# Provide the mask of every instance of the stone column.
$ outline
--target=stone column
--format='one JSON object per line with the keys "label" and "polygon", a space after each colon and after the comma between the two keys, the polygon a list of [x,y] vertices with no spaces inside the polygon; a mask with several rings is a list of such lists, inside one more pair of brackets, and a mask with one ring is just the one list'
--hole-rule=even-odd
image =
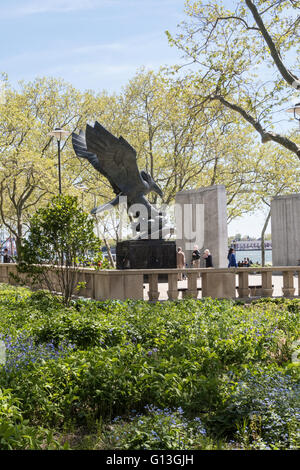
{"label": "stone column", "polygon": [[272,272],[270,271],[264,271],[261,273],[262,281],[262,296],[265,297],[272,297],[273,292],[272,283]]}
{"label": "stone column", "polygon": [[177,273],[175,274],[168,274],[168,290],[167,292],[169,301],[170,300],[174,300],[178,299],[178,283],[177,285],[178,279],[178,275]]}
{"label": "stone column", "polygon": [[239,280],[238,291],[239,297],[243,298],[248,297],[249,297],[249,273],[246,271],[242,272],[239,272],[238,275]]}
{"label": "stone column", "polygon": [[300,259],[300,194],[293,194],[289,195],[276,197],[272,200],[271,207],[271,220],[272,242],[272,260],[273,266],[297,266]]}
{"label": "stone column", "polygon": [[[176,246],[181,246],[185,254],[189,268],[191,265],[191,257],[194,245],[197,244],[202,255],[205,249],[209,249],[212,255],[214,267],[227,267],[228,236],[227,225],[227,214],[225,186],[220,185],[194,190],[181,191],[176,194],[176,208],[175,212],[176,228]],[[200,267],[205,267],[205,262],[202,256]]]}
{"label": "stone column", "polygon": [[187,274],[188,278],[187,287],[187,291],[185,292],[184,297],[191,297],[196,299],[198,295],[197,285],[198,273],[192,273],[190,272]]}
{"label": "stone column", "polygon": [[283,273],[283,286],[282,290],[285,297],[289,297],[293,296],[295,291],[294,284],[293,272],[285,271]]}
{"label": "stone column", "polygon": [[157,301],[159,297],[158,284],[158,274],[149,274],[149,289],[148,294],[150,302],[151,301]]}

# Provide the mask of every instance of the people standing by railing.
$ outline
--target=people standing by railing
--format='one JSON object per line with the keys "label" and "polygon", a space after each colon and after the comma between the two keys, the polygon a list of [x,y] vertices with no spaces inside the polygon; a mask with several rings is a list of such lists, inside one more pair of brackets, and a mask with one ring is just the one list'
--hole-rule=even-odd
{"label": "people standing by railing", "polygon": [[233,248],[230,248],[228,254],[227,259],[228,257],[228,268],[233,267],[237,267],[236,256],[235,257],[235,252]]}
{"label": "people standing by railing", "polygon": [[[192,267],[195,268],[200,268],[200,256],[201,258],[200,252],[198,246],[199,245],[194,245],[194,251],[192,253]],[[200,274],[198,274],[199,279],[200,278]]]}
{"label": "people standing by railing", "polygon": [[213,267],[213,265],[212,256],[209,250],[210,249],[205,249],[203,257],[205,259],[206,267],[207,268]]}
{"label": "people standing by railing", "polygon": [[13,260],[14,259],[10,256],[7,248],[5,248],[3,252],[3,263],[11,263]]}
{"label": "people standing by railing", "polygon": [[192,266],[195,268],[200,268],[200,252],[198,248],[198,245],[194,245],[194,249],[192,253]]}
{"label": "people standing by railing", "polygon": [[[184,252],[183,252],[181,247],[178,247],[177,250],[177,268],[181,269],[185,268],[185,256]],[[178,276],[178,280],[182,281],[183,277],[182,273],[179,273]]]}

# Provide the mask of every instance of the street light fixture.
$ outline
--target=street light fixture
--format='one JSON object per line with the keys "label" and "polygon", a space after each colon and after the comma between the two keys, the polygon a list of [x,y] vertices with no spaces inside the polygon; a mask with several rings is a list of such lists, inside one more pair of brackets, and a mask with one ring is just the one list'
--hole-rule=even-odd
{"label": "street light fixture", "polygon": [[58,167],[59,187],[59,194],[61,195],[62,192],[61,187],[61,161],[60,152],[61,150],[60,143],[63,137],[66,137],[71,133],[60,128],[55,128],[54,130],[49,133],[48,132],[48,136],[54,137],[57,139],[58,151]]}
{"label": "street light fixture", "polygon": [[[293,107],[286,110],[286,112],[294,114],[293,115],[294,119],[298,120],[299,124],[299,131],[300,129],[300,103],[296,103]],[[296,116],[298,115],[299,117]]]}

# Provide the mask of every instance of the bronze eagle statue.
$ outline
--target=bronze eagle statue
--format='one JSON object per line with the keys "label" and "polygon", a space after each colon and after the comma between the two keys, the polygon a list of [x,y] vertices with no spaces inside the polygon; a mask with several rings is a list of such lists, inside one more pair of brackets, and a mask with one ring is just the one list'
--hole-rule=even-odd
{"label": "bronze eagle statue", "polygon": [[[141,204],[147,208],[148,216],[148,221],[152,216],[159,217],[159,213],[149,202],[145,196],[152,191],[162,197],[163,193],[150,174],[144,171],[139,171],[137,164],[137,155],[135,150],[122,136],[117,138],[96,121],[93,127],[87,124],[85,133],[81,130],[79,134],[72,133],[72,142],[75,153],[78,157],[87,159],[93,167],[108,179],[116,195],[114,199],[108,203],[93,209],[90,213],[95,214],[104,211],[109,205],[116,206],[119,202],[120,196],[126,196],[128,208],[135,204]],[[135,217],[139,216],[138,212]]]}

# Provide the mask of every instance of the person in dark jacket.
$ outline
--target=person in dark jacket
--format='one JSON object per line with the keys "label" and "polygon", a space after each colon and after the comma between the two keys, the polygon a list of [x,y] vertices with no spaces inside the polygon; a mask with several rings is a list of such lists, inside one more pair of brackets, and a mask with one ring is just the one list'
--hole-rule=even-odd
{"label": "person in dark jacket", "polygon": [[192,253],[192,266],[196,268],[200,268],[200,252],[198,248],[198,245],[194,245],[194,249]]}
{"label": "person in dark jacket", "polygon": [[8,254],[8,250],[9,249],[5,248],[3,254],[3,263],[10,263],[12,260],[11,256]]}
{"label": "person in dark jacket", "polygon": [[[198,248],[198,245],[194,245],[194,251],[192,253],[192,267],[196,268],[200,268],[200,260],[201,256],[200,252]],[[198,273],[198,277],[200,277],[200,273]]]}
{"label": "person in dark jacket", "polygon": [[203,257],[205,260],[206,264],[206,268],[208,268],[213,267],[212,256],[209,250],[210,249],[206,249],[204,252]]}
{"label": "person in dark jacket", "polygon": [[237,267],[237,265],[235,253],[233,248],[230,248],[228,254],[228,268],[233,267]]}

